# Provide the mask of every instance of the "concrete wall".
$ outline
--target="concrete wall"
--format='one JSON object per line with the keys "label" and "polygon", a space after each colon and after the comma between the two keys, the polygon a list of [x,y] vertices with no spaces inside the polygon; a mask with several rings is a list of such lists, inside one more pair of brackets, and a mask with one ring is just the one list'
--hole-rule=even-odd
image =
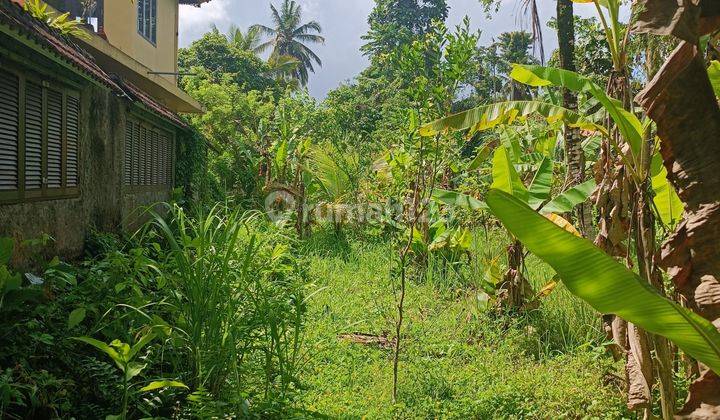
{"label": "concrete wall", "polygon": [[[115,232],[136,228],[141,221],[133,218],[136,208],[169,199],[171,195],[170,188],[151,191],[130,192],[122,183],[125,125],[130,103],[118,97],[108,90],[87,82],[81,90],[81,123],[79,143],[80,167],[80,196],[76,198],[15,204],[0,204],[0,236],[13,237],[19,245],[23,240],[39,238],[45,233],[55,239],[44,252],[46,258],[58,255],[64,258],[73,259],[82,255],[86,237],[92,228],[102,231]],[[20,251],[14,255],[13,264],[19,266],[26,265],[30,258],[30,250]]]}
{"label": "concrete wall", "polygon": [[[105,31],[109,43],[147,67],[153,71],[164,72],[177,72],[177,51],[178,19],[179,11],[178,0],[157,0],[157,45],[154,45],[137,32],[137,2],[132,2],[128,0],[105,0]],[[162,76],[175,83],[177,77],[172,75]]]}

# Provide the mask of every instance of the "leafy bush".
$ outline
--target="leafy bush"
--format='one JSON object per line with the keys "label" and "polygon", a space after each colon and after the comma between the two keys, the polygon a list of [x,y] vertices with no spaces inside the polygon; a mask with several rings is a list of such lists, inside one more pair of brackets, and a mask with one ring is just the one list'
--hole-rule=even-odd
{"label": "leafy bush", "polygon": [[[54,259],[35,275],[21,275],[8,267],[12,241],[4,241],[0,269],[0,418],[93,417],[126,413],[126,418],[166,416],[179,411],[193,417],[216,407],[218,413],[248,413],[286,404],[297,388],[305,356],[303,333],[305,314],[304,288],[307,280],[290,237],[254,215],[219,207],[193,218],[178,206],[166,206],[165,218],[158,215],[135,236],[125,241],[107,234],[94,235],[88,240],[95,257],[71,266]],[[141,343],[129,358],[122,359],[123,343]],[[111,356],[117,367],[112,366],[97,349]]]}

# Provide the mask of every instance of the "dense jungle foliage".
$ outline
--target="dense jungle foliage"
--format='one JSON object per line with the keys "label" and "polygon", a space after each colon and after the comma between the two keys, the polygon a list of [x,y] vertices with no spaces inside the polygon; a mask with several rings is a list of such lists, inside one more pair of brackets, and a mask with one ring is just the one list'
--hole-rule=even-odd
{"label": "dense jungle foliage", "polygon": [[[362,50],[370,65],[319,101],[304,87],[323,63],[312,48],[323,40],[321,23],[306,20],[296,1],[284,0],[269,7],[272,24],[210,32],[180,51],[181,87],[206,107],[205,114],[187,117],[198,135],[180,147],[175,201],[143,209],[147,224],[124,237],[98,232],[88,237],[84,261],[43,258],[50,236],[18,244],[0,238],[0,418],[673,418],[713,418],[720,415],[720,323],[720,256],[718,252],[720,115],[720,10],[707,0],[684,7],[656,0],[582,0],[596,6],[597,18],[577,18],[570,0],[557,0],[557,15],[545,29],[538,20],[535,0],[524,2],[532,32],[510,29],[485,46],[467,18],[455,28],[446,24],[450,7],[445,0],[375,0]],[[20,246],[39,255],[29,267],[9,267],[10,257]],[[559,48],[545,58],[542,37],[557,32]],[[491,15],[501,3],[484,0],[477,4]]]}

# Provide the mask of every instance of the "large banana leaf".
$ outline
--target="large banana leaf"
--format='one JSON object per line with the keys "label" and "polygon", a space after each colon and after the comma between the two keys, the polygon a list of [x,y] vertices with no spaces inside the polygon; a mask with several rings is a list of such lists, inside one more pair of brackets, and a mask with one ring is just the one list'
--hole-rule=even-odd
{"label": "large banana leaf", "polygon": [[529,203],[532,208],[536,209],[544,202],[550,198],[553,176],[553,161],[544,156],[539,166],[529,187]]}
{"label": "large banana leaf", "polygon": [[684,205],[677,194],[674,188],[667,179],[667,171],[662,163],[662,159],[658,153],[653,158],[651,169],[651,181],[653,190],[655,195],[654,199],[654,203],[661,220],[664,225],[669,226],[674,226],[682,217],[684,210]]}
{"label": "large banana leaf", "polygon": [[666,337],[675,343],[689,355],[704,363],[717,373],[720,373],[720,332],[707,320],[660,295],[655,289],[637,275],[610,257],[590,242],[567,232],[533,210],[520,200],[502,191],[492,189],[487,195],[487,204],[508,230],[514,235],[532,252],[554,268],[569,290],[584,300],[601,313],[615,314],[652,333]]}
{"label": "large banana leaf", "polygon": [[469,195],[453,191],[438,189],[434,189],[432,195],[433,199],[446,204],[472,210],[487,210],[488,208],[485,203]]}
{"label": "large banana leaf", "polygon": [[550,85],[565,88],[580,93],[587,93],[599,101],[615,123],[623,137],[629,144],[635,157],[639,156],[642,142],[643,132],[642,123],[634,114],[624,109],[620,101],[608,96],[604,90],[590,79],[571,71],[548,67],[514,64],[510,77],[519,82],[532,86],[541,87]]}
{"label": "large banana leaf", "polygon": [[510,123],[517,118],[535,114],[543,116],[551,122],[562,121],[572,126],[595,131],[600,130],[604,132],[604,128],[592,122],[571,110],[545,102],[535,101],[507,101],[481,106],[446,117],[420,127],[419,133],[423,136],[432,136],[440,133],[467,129],[471,128],[476,131],[489,129],[502,124]]}
{"label": "large banana leaf", "polygon": [[592,179],[567,190],[547,203],[540,211],[545,214],[552,213],[566,213],[572,211],[576,206],[585,202],[592,193],[596,187],[596,182]]}
{"label": "large banana leaf", "polygon": [[481,164],[486,161],[486,159],[491,155],[492,149],[489,144],[484,144],[477,152],[476,156],[470,163],[467,168],[470,171],[474,170],[480,167]]}
{"label": "large banana leaf", "polygon": [[519,176],[514,166],[514,163],[510,157],[506,147],[499,147],[496,150],[493,160],[492,174],[493,178],[493,183],[491,187],[500,190],[504,191],[512,195],[527,203],[529,196],[528,191]]}

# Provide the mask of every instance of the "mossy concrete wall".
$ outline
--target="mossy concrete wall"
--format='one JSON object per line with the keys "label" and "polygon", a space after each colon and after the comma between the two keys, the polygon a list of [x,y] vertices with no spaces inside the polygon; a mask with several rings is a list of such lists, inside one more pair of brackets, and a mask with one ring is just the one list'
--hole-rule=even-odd
{"label": "mossy concrete wall", "polygon": [[131,192],[122,185],[125,126],[129,108],[133,105],[103,87],[88,83],[81,90],[81,126],[79,143],[80,165],[80,194],[78,198],[31,202],[16,204],[0,204],[0,235],[15,238],[16,251],[13,257],[13,265],[22,266],[27,264],[38,250],[19,246],[25,240],[39,238],[46,234],[54,238],[42,252],[44,257],[58,256],[68,259],[74,259],[82,256],[86,237],[91,229],[117,233],[136,228],[140,222],[135,218],[137,208],[170,199],[171,189],[139,192]]}

